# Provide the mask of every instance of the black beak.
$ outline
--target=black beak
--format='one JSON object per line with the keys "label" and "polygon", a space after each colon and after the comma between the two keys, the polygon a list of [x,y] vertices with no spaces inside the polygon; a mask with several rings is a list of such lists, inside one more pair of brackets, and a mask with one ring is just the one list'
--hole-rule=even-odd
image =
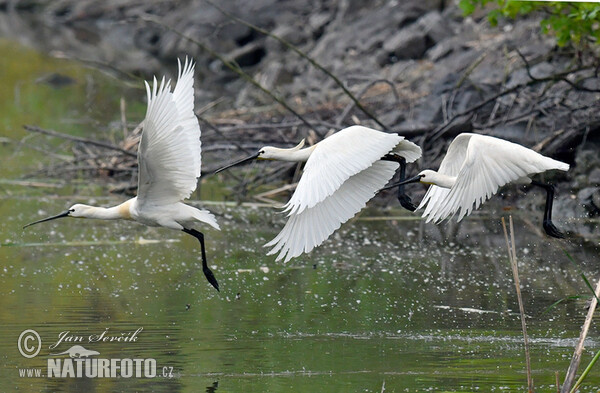
{"label": "black beak", "polygon": [[409,178],[405,180],[385,187],[380,190],[384,190],[393,188],[404,185],[406,184],[419,182],[423,176],[421,175],[416,175],[416,176]]}
{"label": "black beak", "polygon": [[57,215],[42,219],[28,224],[23,227],[23,229],[24,229],[32,225],[47,221],[48,221],[64,217],[67,217],[70,213],[70,211],[68,210]]}
{"label": "black beak", "polygon": [[235,162],[227,165],[215,171],[214,174],[215,174],[230,168],[234,166],[240,165],[247,162],[257,158],[259,157],[260,152],[258,152],[258,153]]}

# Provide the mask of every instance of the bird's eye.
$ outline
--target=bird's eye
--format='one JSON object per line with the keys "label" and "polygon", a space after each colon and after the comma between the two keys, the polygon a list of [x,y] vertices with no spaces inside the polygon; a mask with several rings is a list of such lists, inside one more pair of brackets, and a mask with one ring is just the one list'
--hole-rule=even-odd
{"label": "bird's eye", "polygon": [[69,212],[73,212],[76,210],[74,209],[69,209]]}
{"label": "bird's eye", "polygon": [[266,151],[263,150],[259,151],[259,154],[264,154],[265,152]]}

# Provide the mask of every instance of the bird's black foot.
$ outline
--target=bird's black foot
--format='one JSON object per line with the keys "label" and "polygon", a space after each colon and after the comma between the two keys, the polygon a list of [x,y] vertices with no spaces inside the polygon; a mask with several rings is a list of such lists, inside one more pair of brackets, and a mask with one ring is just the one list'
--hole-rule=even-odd
{"label": "bird's black foot", "polygon": [[413,204],[411,198],[406,194],[400,194],[402,195],[398,195],[398,200],[401,205],[401,206],[410,211],[415,211],[417,208],[417,206]]}
{"label": "bird's black foot", "polygon": [[201,246],[202,264],[203,272],[206,278],[211,285],[219,292],[219,285],[212,271],[208,266],[207,261],[204,240],[204,235],[200,232],[194,229],[183,228],[183,232],[184,232],[193,236],[199,240]]}
{"label": "bird's black foot", "polygon": [[204,274],[209,283],[218,291],[220,292],[218,282],[210,268],[209,269],[206,265],[203,269]]}
{"label": "bird's black foot", "polygon": [[565,235],[557,229],[555,225],[549,220],[544,220],[543,223],[543,227],[546,234],[552,237],[561,239],[566,237],[565,236]]}

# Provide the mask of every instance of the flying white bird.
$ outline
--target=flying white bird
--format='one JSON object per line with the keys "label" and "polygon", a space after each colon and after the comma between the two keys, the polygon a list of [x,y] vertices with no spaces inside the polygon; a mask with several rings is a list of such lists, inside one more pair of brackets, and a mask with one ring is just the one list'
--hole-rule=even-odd
{"label": "flying white bird", "polygon": [[[267,255],[279,253],[277,260],[284,258],[286,262],[292,258],[309,252],[324,241],[345,222],[365,207],[367,202],[391,179],[400,165],[404,169],[405,162],[413,162],[421,156],[421,149],[413,143],[395,134],[387,133],[360,126],[351,126],[340,131],[312,146],[303,149],[304,139],[295,148],[285,149],[268,146],[261,149],[255,154],[218,170],[215,173],[254,159],[306,162],[302,176],[293,195],[284,208],[289,218],[282,231],[271,241],[264,246],[272,248]],[[410,199],[400,194],[401,203],[410,207]]]}
{"label": "flying white bird", "polygon": [[203,271],[209,283],[219,290],[218,283],[207,264],[204,240],[204,234],[193,228],[200,223],[205,223],[216,229],[220,229],[214,216],[206,210],[201,210],[183,203],[192,193],[196,189],[197,181],[201,174],[201,133],[198,121],[194,113],[194,63],[186,59],[183,69],[178,59],[179,72],[177,84],[171,93],[170,80],[166,82],[164,76],[159,86],[155,77],[152,89],[145,82],[148,100],[146,116],[143,122],[143,130],[138,149],[138,163],[139,173],[137,197],[132,198],[117,206],[106,208],[75,204],[63,213],[28,224],[23,228],[39,223],[63,217],[94,218],[108,220],[120,219],[136,221],[149,226],[159,226],[182,231],[197,238],[201,246],[202,263]]}
{"label": "flying white bird", "polygon": [[554,185],[532,181],[529,176],[554,169],[568,171],[569,165],[542,155],[532,150],[517,144],[501,139],[489,136],[466,133],[457,136],[451,143],[438,171],[428,170],[422,171],[416,176],[386,187],[386,189],[411,183],[419,182],[431,185],[417,209],[425,208],[423,215],[427,222],[433,221],[437,223],[456,214],[459,221],[496,193],[500,187],[509,183],[530,184],[545,188],[547,195],[543,223],[544,230],[550,236],[560,238],[565,237],[553,224],[551,218],[554,190]]}

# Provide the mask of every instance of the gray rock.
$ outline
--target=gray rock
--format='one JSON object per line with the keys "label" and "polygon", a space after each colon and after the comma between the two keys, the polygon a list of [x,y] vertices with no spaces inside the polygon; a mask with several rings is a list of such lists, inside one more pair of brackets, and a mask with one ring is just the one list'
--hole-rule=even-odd
{"label": "gray rock", "polygon": [[461,50],[464,50],[462,46],[464,44],[461,38],[457,37],[452,37],[438,43],[429,49],[426,54],[426,57],[432,61],[437,61],[449,55],[454,52],[457,52]]}
{"label": "gray rock", "polygon": [[309,19],[308,24],[314,36],[320,36],[324,31],[325,27],[331,20],[331,14],[327,12],[322,12],[316,14],[310,15]]}
{"label": "gray rock", "polygon": [[453,36],[453,32],[450,26],[438,11],[432,11],[421,17],[417,22],[418,27],[424,32],[432,44],[436,44]]}
{"label": "gray rock", "polygon": [[581,189],[577,194],[577,198],[580,202],[585,203],[586,203],[592,200],[592,196],[595,192],[599,190],[598,188],[594,187],[588,187]]}
{"label": "gray rock", "polygon": [[600,168],[594,168],[590,173],[588,179],[589,183],[592,185],[600,186]]}
{"label": "gray rock", "polygon": [[389,126],[390,127],[394,130],[395,130],[397,124],[405,120],[405,114],[403,111],[396,109],[392,109],[394,110],[387,111],[382,115],[379,116],[379,118],[384,124]]}
{"label": "gray rock", "polygon": [[426,43],[426,33],[415,27],[416,28],[406,28],[399,31],[383,43],[383,49],[389,56],[394,57],[399,60],[406,59],[418,59],[422,58],[427,48]]}
{"label": "gray rock", "polygon": [[586,210],[591,216],[596,216],[600,214],[600,188],[596,187],[588,187],[581,190],[577,193],[577,199],[579,202]]}

